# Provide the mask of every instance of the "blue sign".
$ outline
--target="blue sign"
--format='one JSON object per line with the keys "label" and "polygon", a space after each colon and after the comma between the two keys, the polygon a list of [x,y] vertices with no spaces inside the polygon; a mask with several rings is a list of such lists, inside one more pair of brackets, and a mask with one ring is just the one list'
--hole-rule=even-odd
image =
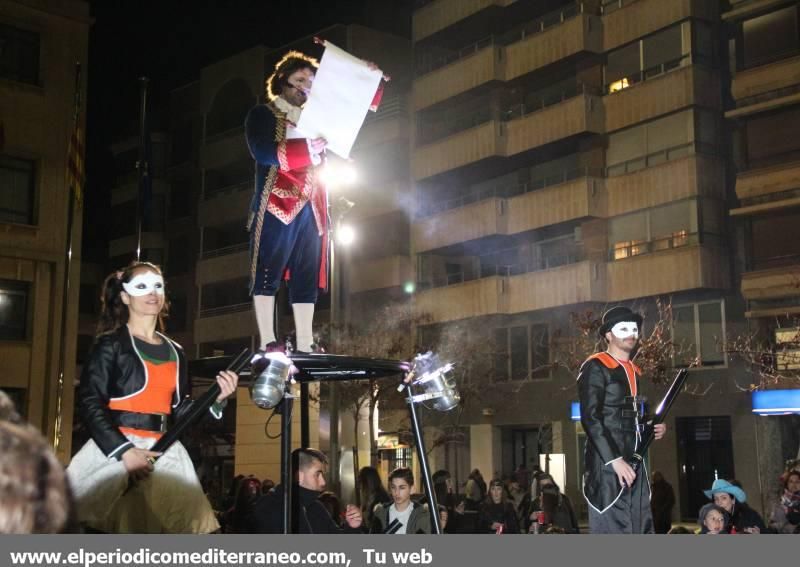
{"label": "blue sign", "polygon": [[570,413],[572,421],[580,421],[581,417],[580,410],[580,402],[571,402],[571,406]]}
{"label": "blue sign", "polygon": [[752,412],[761,415],[778,415],[791,414],[795,413],[800,414],[800,389],[788,389],[786,390],[764,390],[752,392]]}

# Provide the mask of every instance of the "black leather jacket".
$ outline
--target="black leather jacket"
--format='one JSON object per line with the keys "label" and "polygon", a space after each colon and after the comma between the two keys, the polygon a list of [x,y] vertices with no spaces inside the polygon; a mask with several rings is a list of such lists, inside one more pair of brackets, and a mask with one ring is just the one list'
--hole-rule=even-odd
{"label": "black leather jacket", "polygon": [[[77,403],[77,408],[94,441],[106,456],[120,459],[123,453],[133,445],[120,430],[109,408],[109,401],[131,395],[143,389],[146,383],[146,373],[144,363],[135,350],[133,339],[126,325],[122,325],[118,330],[97,337],[81,375]],[[172,419],[179,419],[191,405],[191,391],[186,362],[182,347],[165,336],[159,335],[174,347],[178,356],[178,376],[172,402]]]}
{"label": "black leather jacket", "polygon": [[[610,463],[620,457],[630,461],[638,445],[637,425],[639,418],[624,368],[614,362],[615,367],[610,368],[599,358],[590,358],[582,365],[577,382],[580,402],[581,422],[587,437],[585,456],[584,495],[589,503],[602,514],[621,494],[622,488]],[[646,468],[642,467],[636,481],[644,480],[648,485]],[[637,391],[639,376],[637,372]]]}

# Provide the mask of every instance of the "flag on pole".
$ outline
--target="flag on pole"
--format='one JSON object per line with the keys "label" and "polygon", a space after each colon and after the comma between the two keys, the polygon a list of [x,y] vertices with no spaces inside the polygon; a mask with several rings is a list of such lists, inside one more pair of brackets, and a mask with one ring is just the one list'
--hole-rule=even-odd
{"label": "flag on pole", "polygon": [[80,204],[82,200],[82,190],[85,180],[84,147],[84,140],[83,133],[80,126],[80,109],[81,105],[80,86],[80,67],[77,63],[76,70],[76,80],[74,122],[69,144],[67,164],[67,185],[74,190],[77,204]]}

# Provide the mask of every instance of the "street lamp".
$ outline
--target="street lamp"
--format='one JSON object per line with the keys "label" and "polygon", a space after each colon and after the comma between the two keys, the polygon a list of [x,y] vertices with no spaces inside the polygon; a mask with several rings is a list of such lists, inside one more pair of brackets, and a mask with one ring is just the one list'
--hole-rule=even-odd
{"label": "street lamp", "polygon": [[[331,204],[332,232],[330,240],[330,288],[331,298],[330,315],[331,339],[333,343],[338,324],[342,323],[341,311],[343,290],[342,281],[342,270],[338,258],[339,246],[346,247],[354,242],[356,234],[353,228],[341,222],[344,217],[355,204],[340,194],[337,199]],[[329,385],[329,401],[330,431],[329,437],[330,451],[330,476],[331,486],[337,491],[339,486],[339,386],[334,380]],[[336,190],[352,184],[357,180],[357,172],[350,162],[329,159],[321,172],[324,184],[332,190]]]}

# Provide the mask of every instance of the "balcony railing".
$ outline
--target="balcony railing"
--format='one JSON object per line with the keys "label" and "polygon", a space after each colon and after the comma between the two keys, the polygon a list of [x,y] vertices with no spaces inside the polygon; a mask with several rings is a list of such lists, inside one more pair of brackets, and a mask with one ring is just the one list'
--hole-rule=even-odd
{"label": "balcony railing", "polygon": [[216,316],[245,311],[252,309],[252,305],[251,301],[246,303],[242,303],[230,305],[211,308],[201,309],[197,315],[201,318]]}
{"label": "balcony railing", "polygon": [[606,177],[612,177],[632,173],[656,165],[685,157],[689,155],[698,154],[715,155],[715,150],[712,145],[699,142],[689,142],[689,143],[678,145],[656,152],[611,165],[606,168]]}
{"label": "balcony railing", "polygon": [[601,7],[601,11],[603,15],[609,14],[639,0],[603,0]]}
{"label": "balcony railing", "polygon": [[232,254],[248,250],[249,246],[249,242],[244,242],[225,247],[209,250],[202,251],[200,258],[204,260],[218,257]]}
{"label": "balcony railing", "polygon": [[651,253],[697,244],[701,243],[701,237],[700,233],[690,233],[687,231],[678,231],[669,236],[647,241],[643,240],[639,240],[620,242],[616,243],[609,251],[609,260],[620,260]]}
{"label": "balcony railing", "polygon": [[702,58],[696,55],[686,54],[677,58],[630,74],[604,85],[603,90],[604,94],[610,94],[621,91],[629,87],[634,85],[662,75],[670,71],[692,63],[702,63]]}
{"label": "balcony railing", "polygon": [[222,194],[233,193],[249,189],[252,189],[252,181],[247,181],[210,189],[207,188],[204,192],[204,200],[209,200]]}
{"label": "balcony railing", "polygon": [[[419,146],[432,143],[487,122],[493,119],[492,114],[488,107],[483,107],[480,111],[457,119],[437,123],[419,119],[418,128],[417,145]],[[566,101],[582,94],[601,95],[601,89],[583,84],[578,84],[557,92],[545,95],[533,96],[527,102],[512,105],[500,113],[500,118],[504,121],[509,121],[524,117],[530,114]]]}
{"label": "balcony railing", "polygon": [[434,288],[450,286],[474,280],[497,276],[505,277],[543,271],[561,266],[578,263],[585,260],[585,256],[582,250],[575,250],[558,254],[543,256],[534,262],[503,263],[481,262],[479,271],[470,273],[465,271],[451,272],[444,277],[431,279],[429,287]]}
{"label": "balcony railing", "polygon": [[583,167],[567,170],[554,174],[523,183],[505,185],[483,189],[465,194],[455,198],[428,204],[420,203],[417,214],[418,218],[429,217],[446,211],[463,207],[470,204],[493,198],[509,198],[563,183],[583,177],[603,177],[603,169]]}
{"label": "balcony railing", "polygon": [[570,19],[589,11],[581,1],[576,3],[553,11],[534,20],[518,26],[504,33],[485,37],[478,41],[465,46],[453,52],[430,59],[425,59],[416,67],[416,76],[419,77],[462,59],[490,46],[507,46],[562,24]]}
{"label": "balcony railing", "polygon": [[791,254],[766,258],[754,258],[752,270],[757,271],[791,267],[800,267],[800,254]]}
{"label": "balcony railing", "polygon": [[582,94],[601,95],[601,89],[581,83],[570,87],[560,92],[546,95],[542,95],[527,102],[510,106],[504,113],[502,117],[504,121],[509,121],[517,119],[551,106],[559,104]]}

